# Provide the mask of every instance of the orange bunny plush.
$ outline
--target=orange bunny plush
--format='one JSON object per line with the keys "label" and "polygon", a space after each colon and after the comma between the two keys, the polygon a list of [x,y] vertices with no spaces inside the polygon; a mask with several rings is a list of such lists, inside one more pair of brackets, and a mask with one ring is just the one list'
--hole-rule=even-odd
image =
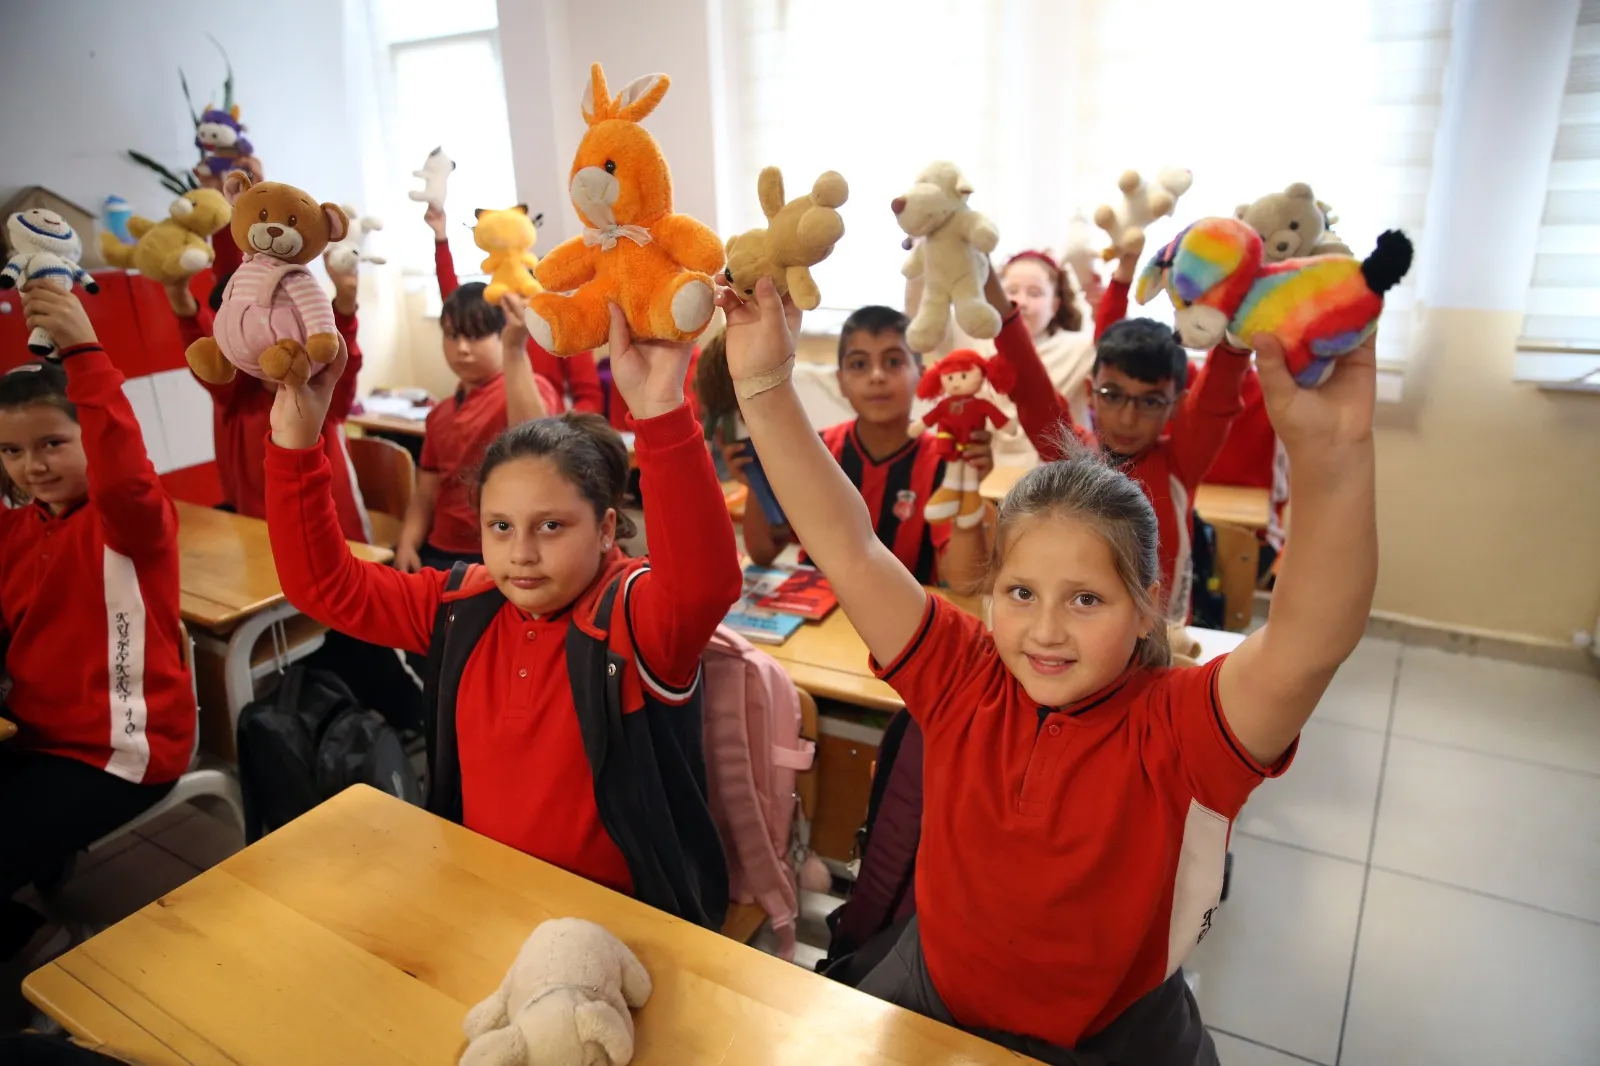
{"label": "orange bunny plush", "polygon": [[713,274],[724,266],[723,245],[711,229],[687,215],[672,213],[671,173],[655,139],[638,123],[660,103],[670,84],[665,74],[648,75],[628,84],[616,98],[610,96],[601,66],[595,62],[581,108],[588,126],[571,169],[570,197],[586,231],[554,248],[540,261],[535,276],[547,292],[532,299],[524,320],[532,338],[552,354],[569,355],[601,346],[609,336],[609,302],[622,308],[634,337],[681,342],[696,338],[710,321],[713,309]]}

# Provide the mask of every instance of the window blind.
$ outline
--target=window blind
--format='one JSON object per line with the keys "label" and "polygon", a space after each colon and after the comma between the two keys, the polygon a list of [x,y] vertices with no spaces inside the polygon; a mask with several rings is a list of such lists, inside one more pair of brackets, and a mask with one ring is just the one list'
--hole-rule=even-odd
{"label": "window blind", "polygon": [[1600,0],[1586,0],[1581,4],[1551,163],[1515,372],[1517,379],[1552,386],[1600,391]]}

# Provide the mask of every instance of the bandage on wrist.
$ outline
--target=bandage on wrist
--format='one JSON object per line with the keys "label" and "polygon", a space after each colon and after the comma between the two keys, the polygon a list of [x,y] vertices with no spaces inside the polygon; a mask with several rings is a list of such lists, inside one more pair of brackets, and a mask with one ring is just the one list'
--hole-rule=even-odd
{"label": "bandage on wrist", "polygon": [[773,370],[733,381],[737,397],[741,400],[749,399],[777,387],[790,379],[795,363],[795,357],[792,353],[783,363]]}

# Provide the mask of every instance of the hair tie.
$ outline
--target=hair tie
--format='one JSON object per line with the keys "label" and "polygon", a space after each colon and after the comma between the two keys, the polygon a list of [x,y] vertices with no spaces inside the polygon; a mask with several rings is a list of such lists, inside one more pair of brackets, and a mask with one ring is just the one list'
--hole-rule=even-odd
{"label": "hair tie", "polygon": [[1060,272],[1062,268],[1048,252],[1037,250],[1024,250],[1013,255],[1006,263],[1002,270],[1021,259],[1033,259],[1046,265],[1054,272]]}

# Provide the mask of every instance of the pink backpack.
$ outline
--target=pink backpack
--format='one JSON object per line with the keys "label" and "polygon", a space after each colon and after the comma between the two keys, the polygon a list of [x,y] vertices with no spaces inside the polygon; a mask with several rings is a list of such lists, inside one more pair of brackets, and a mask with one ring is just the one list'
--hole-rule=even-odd
{"label": "pink backpack", "polygon": [[729,869],[731,903],[760,904],[779,940],[779,956],[792,962],[799,909],[795,869],[790,856],[791,837],[799,807],[795,774],[812,768],[815,742],[801,739],[801,707],[795,687],[779,664],[726,626],[718,626],[703,656],[703,730],[710,808],[723,842]]}

